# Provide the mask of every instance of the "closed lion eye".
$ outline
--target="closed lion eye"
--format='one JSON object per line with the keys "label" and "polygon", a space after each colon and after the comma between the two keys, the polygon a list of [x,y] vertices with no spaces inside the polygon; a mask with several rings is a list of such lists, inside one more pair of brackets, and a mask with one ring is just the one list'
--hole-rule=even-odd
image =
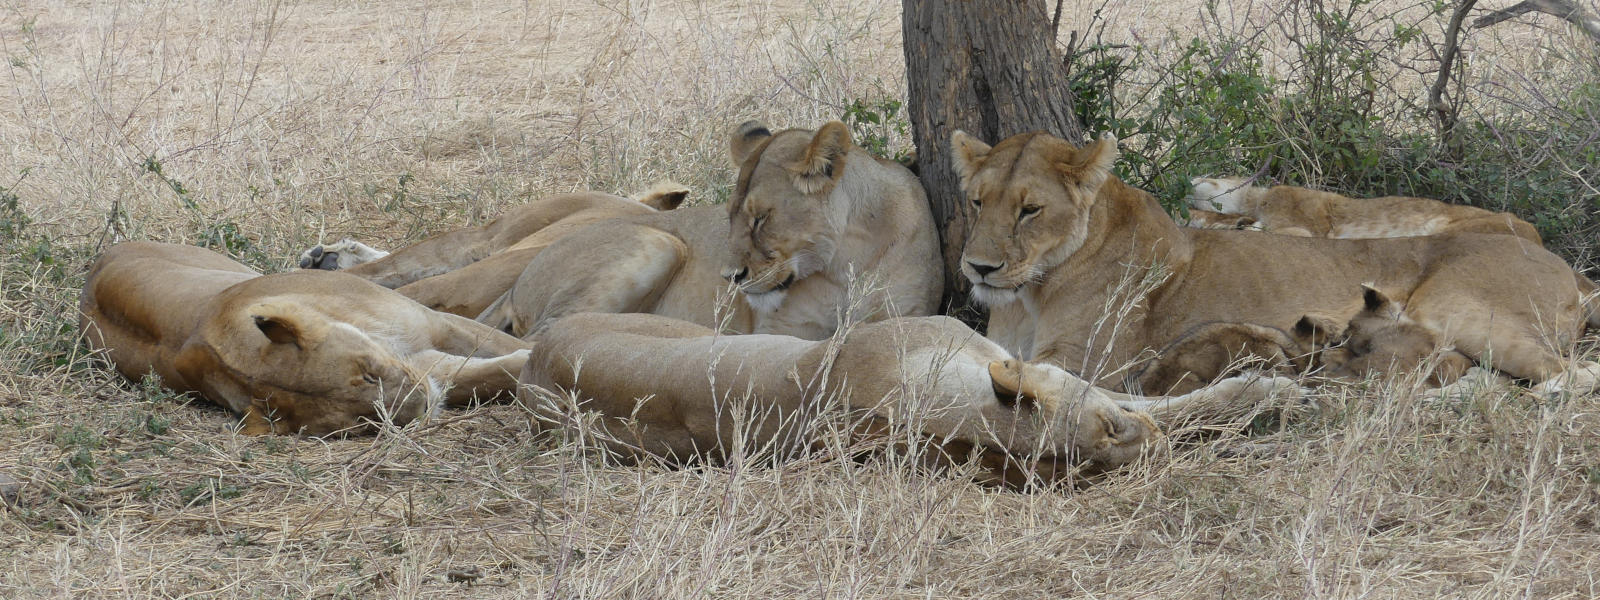
{"label": "closed lion eye", "polygon": [[1042,207],[1037,205],[1033,205],[1031,206],[1025,206],[1021,208],[1019,219],[1028,217],[1036,214],[1040,211]]}
{"label": "closed lion eye", "polygon": [[369,373],[362,373],[362,380],[369,384],[375,385],[380,381],[376,375]]}

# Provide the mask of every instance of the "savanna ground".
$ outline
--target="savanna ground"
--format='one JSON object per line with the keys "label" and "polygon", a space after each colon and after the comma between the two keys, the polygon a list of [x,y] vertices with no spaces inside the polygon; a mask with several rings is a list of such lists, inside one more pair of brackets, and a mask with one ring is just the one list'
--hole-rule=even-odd
{"label": "savanna ground", "polygon": [[[367,438],[238,437],[221,409],[113,377],[76,342],[76,300],[85,267],[99,249],[117,240],[150,239],[208,245],[263,270],[284,270],[305,245],[347,235],[393,247],[547,194],[587,188],[626,193],[668,176],[690,186],[698,203],[725,199],[731,178],[722,135],[744,118],[804,127],[842,116],[853,100],[890,125],[863,123],[857,132],[891,152],[908,143],[882,101],[905,94],[897,2],[407,1],[379,3],[190,0],[182,2],[6,2],[0,19],[0,475],[19,482],[17,499],[0,511],[0,597],[1103,597],[1600,597],[1600,406],[1592,396],[1540,403],[1507,387],[1429,403],[1404,384],[1322,389],[1318,412],[1176,431],[1171,453],[1090,486],[1027,494],[977,488],[957,474],[925,474],[893,457],[851,461],[825,453],[775,468],[753,463],[694,470],[613,466],[535,428],[523,408],[484,405]],[[1566,257],[1586,267],[1594,244],[1598,66],[1582,39],[1547,17],[1527,17],[1470,36],[1463,120],[1476,124],[1446,160],[1413,135],[1433,127],[1416,103],[1431,80],[1413,44],[1360,69],[1381,75],[1319,92],[1367,99],[1351,130],[1305,110],[1319,91],[1307,83],[1290,110],[1252,104],[1289,88],[1307,58],[1307,37],[1286,38],[1285,18],[1325,4],[1242,0],[1208,15],[1201,3],[1068,2],[1061,33],[1094,25],[1104,48],[1083,58],[1129,67],[1079,86],[1108,90],[1095,125],[1121,129],[1129,155],[1122,174],[1165,195],[1193,170],[1253,167],[1271,153],[1270,177],[1363,192],[1417,192],[1523,212]],[[1379,36],[1436,38],[1445,16],[1423,4],[1342,2],[1364,23],[1407,22]],[[1251,40],[1256,58],[1240,67],[1189,41],[1229,36]]]}

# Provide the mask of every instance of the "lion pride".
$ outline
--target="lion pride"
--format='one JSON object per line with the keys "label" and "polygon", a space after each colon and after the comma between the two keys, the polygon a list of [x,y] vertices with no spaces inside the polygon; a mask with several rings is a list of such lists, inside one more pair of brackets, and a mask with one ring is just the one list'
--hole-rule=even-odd
{"label": "lion pride", "polygon": [[960,131],[953,135],[955,166],[975,217],[963,252],[961,270],[972,284],[975,299],[992,308],[989,334],[1023,356],[1079,370],[1091,379],[1118,385],[1145,352],[1163,347],[1195,327],[1214,322],[1252,323],[1287,331],[1306,313],[1335,314],[1364,282],[1405,297],[1405,315],[1475,361],[1484,362],[1509,375],[1541,383],[1536,391],[1592,390],[1600,379],[1600,363],[1573,363],[1565,358],[1585,325],[1585,307],[1572,271],[1564,261],[1530,241],[1515,236],[1460,233],[1424,237],[1349,240],[1295,237],[1248,231],[1179,228],[1150,194],[1125,185],[1108,170],[1117,156],[1116,139],[1106,136],[1081,148],[1042,132],[1013,136],[992,147]]}

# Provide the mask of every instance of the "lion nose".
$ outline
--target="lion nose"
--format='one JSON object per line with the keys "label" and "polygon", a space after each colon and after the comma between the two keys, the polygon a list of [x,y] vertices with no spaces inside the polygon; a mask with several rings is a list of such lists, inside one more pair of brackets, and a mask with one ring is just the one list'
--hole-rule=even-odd
{"label": "lion nose", "polygon": [[966,264],[981,277],[983,277],[1003,267],[1004,263],[997,265],[990,265],[974,262],[969,260]]}
{"label": "lion nose", "polygon": [[737,283],[742,283],[746,278],[748,274],[748,267],[738,267],[736,271],[735,268],[727,268],[723,270],[723,277]]}

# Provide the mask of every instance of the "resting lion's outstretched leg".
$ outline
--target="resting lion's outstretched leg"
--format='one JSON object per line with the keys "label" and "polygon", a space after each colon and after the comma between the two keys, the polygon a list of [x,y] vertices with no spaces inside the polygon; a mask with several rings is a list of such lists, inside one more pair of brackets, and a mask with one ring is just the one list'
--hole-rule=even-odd
{"label": "resting lion's outstretched leg", "polygon": [[301,254],[301,268],[316,268],[326,270],[343,270],[389,288],[396,288],[412,282],[458,269],[482,259],[495,251],[493,231],[487,227],[471,227],[441,234],[391,253],[386,253],[348,239],[334,244],[317,245]]}
{"label": "resting lion's outstretched leg", "polygon": [[464,356],[431,350],[426,350],[412,355],[409,360],[416,366],[425,370],[430,379],[449,385],[444,395],[445,404],[452,406],[462,406],[475,398],[486,401],[502,396],[508,398],[516,392],[518,375],[528,359],[529,350],[521,349],[505,355],[489,358]]}
{"label": "resting lion's outstretched leg", "polygon": [[531,260],[542,248],[508,250],[443,274],[425,278],[399,287],[396,291],[431,309],[462,316],[471,319],[477,317],[513,286]]}
{"label": "resting lion's outstretched leg", "polygon": [[513,286],[478,317],[478,321],[516,336],[527,337],[537,332],[547,323],[566,315],[582,312],[618,313],[648,312],[668,286],[687,257],[688,249],[684,242],[672,234],[647,226],[617,223],[583,229],[544,249],[531,261]]}
{"label": "resting lion's outstretched leg", "polygon": [[1303,398],[1307,392],[1293,378],[1247,374],[1220,380],[1214,384],[1180,396],[1171,397],[1139,396],[1109,391],[1105,392],[1119,405],[1125,408],[1147,412],[1165,427],[1174,420],[1209,419],[1241,414],[1262,402],[1274,398],[1297,400]]}
{"label": "resting lion's outstretched leg", "polygon": [[336,243],[315,245],[302,253],[299,259],[299,265],[302,269],[345,270],[360,264],[372,262],[388,256],[388,252],[376,249],[351,239],[345,238]]}

